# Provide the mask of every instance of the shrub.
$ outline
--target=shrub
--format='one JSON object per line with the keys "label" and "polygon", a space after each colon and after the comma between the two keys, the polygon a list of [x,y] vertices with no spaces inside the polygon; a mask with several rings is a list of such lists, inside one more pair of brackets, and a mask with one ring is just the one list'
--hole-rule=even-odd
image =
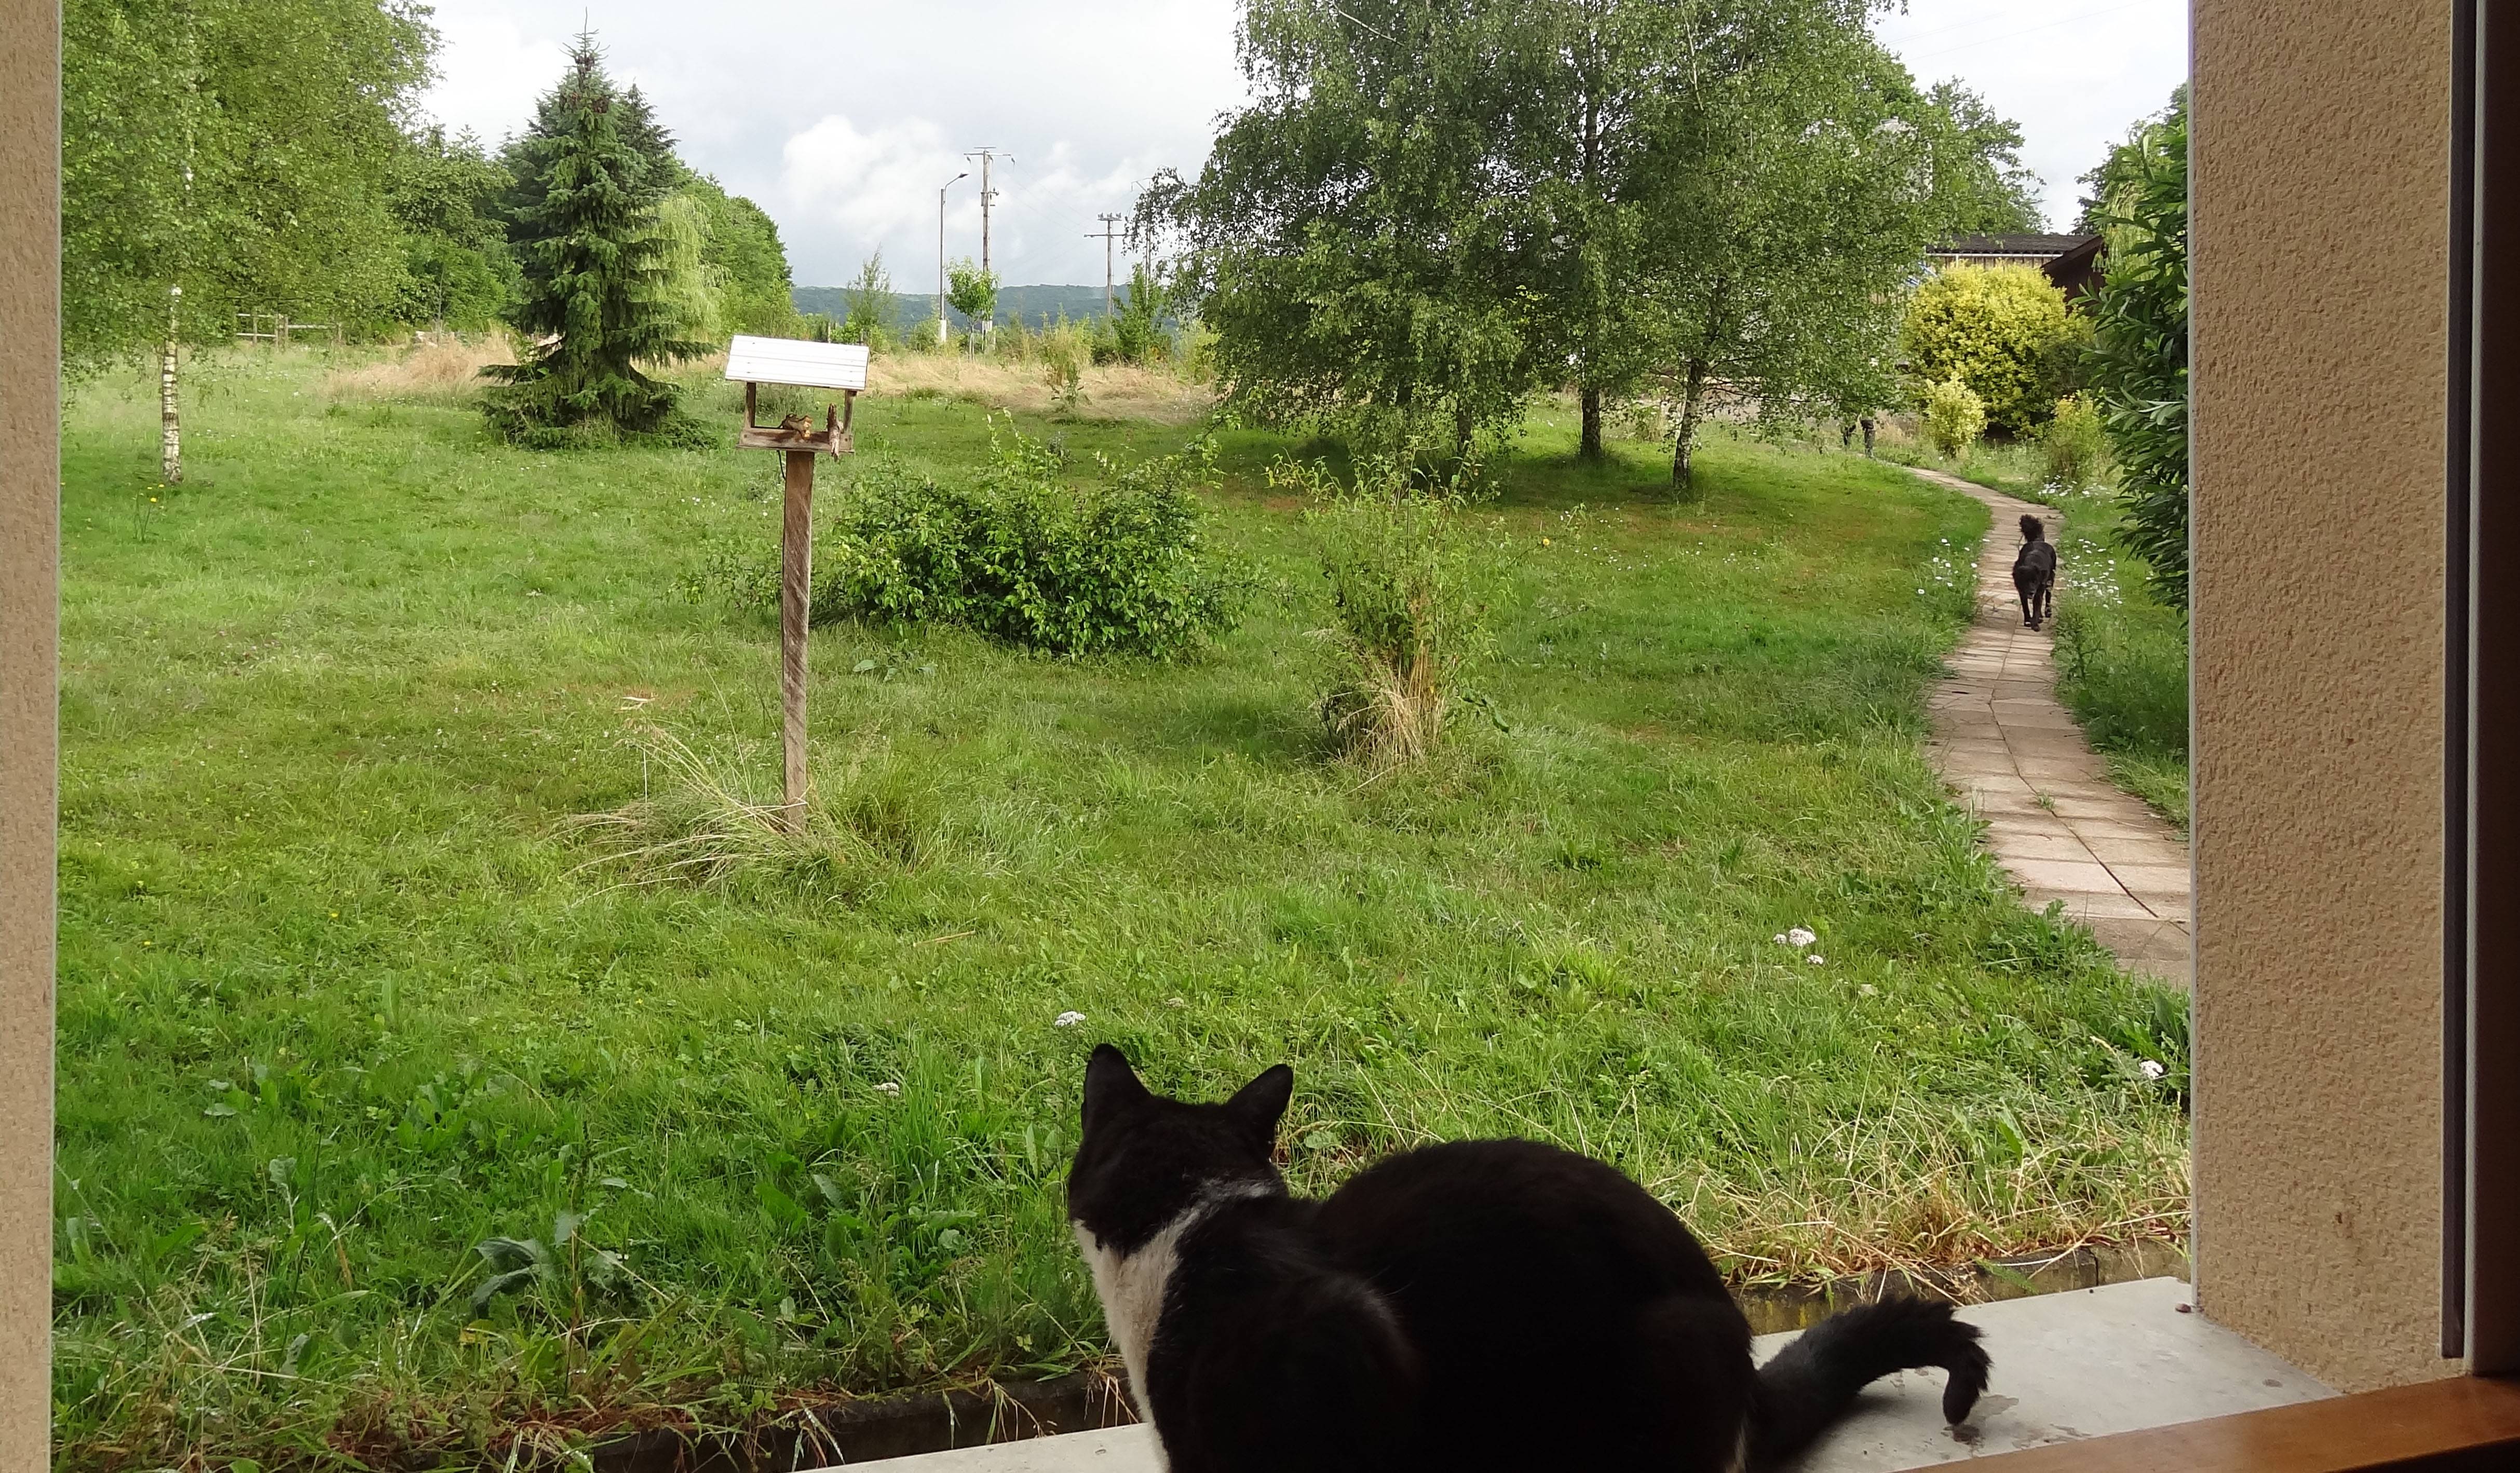
{"label": "shrub", "polygon": [[960,623],[1006,642],[1062,654],[1118,653],[1170,657],[1233,626],[1247,577],[1207,551],[1200,532],[1203,513],[1192,488],[1213,478],[1213,449],[1204,440],[1182,455],[1121,469],[1098,455],[1099,478],[1084,487],[1067,485],[1062,452],[1011,431],[993,439],[993,463],[968,484],[944,482],[878,461],[859,480],[834,530],[815,603],[815,616]]}
{"label": "shrub", "polygon": [[2071,489],[2080,490],[2096,479],[2105,457],[2105,440],[2100,415],[2088,395],[2075,394],[2059,399],[2040,437],[2048,479]]}
{"label": "shrub", "polygon": [[1983,433],[1989,418],[1979,394],[1956,377],[1936,383],[1926,391],[1921,408],[1922,428],[1938,452],[1947,460],[1959,460]]}
{"label": "shrub", "polygon": [[1967,384],[1983,402],[1988,421],[1997,428],[2016,433],[2033,429],[2063,386],[2054,380],[2060,344],[2072,341],[2081,331],[2069,316],[2061,291],[2037,269],[2018,265],[1984,267],[1955,262],[1921,284],[1910,299],[1903,324],[1903,341],[1913,375],[1929,385],[1956,379]]}
{"label": "shrub", "polygon": [[2165,116],[2145,123],[2102,164],[2092,221],[2110,236],[2105,280],[2089,303],[2096,325],[2094,348],[2087,365],[2104,419],[2127,514],[2120,530],[2121,544],[2146,561],[2155,597],[2177,608],[2186,607],[2189,522],[2188,435],[2187,100],[2182,85]]}
{"label": "shrub", "polygon": [[1087,333],[1063,320],[1041,335],[1039,346],[1045,367],[1045,380],[1052,389],[1055,408],[1061,415],[1072,415],[1086,397],[1082,389],[1082,370],[1092,351],[1091,339]]}
{"label": "shrub", "polygon": [[970,322],[972,332],[979,333],[994,321],[1001,278],[993,271],[984,271],[966,259],[953,263],[948,274],[947,303]]}
{"label": "shrub", "polygon": [[1422,758],[1436,746],[1464,671],[1488,648],[1487,592],[1493,580],[1462,524],[1461,484],[1420,486],[1401,460],[1374,458],[1359,463],[1354,487],[1343,487],[1321,466],[1282,462],[1269,473],[1272,486],[1304,488],[1316,499],[1306,516],[1329,588],[1335,626],[1322,633],[1331,652],[1331,671],[1318,708],[1332,738],[1344,749],[1379,767]]}

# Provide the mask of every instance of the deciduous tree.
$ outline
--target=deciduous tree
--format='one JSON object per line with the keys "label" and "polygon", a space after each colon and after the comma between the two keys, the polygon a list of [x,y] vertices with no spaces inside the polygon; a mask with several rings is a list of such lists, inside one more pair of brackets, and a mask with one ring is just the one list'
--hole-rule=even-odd
{"label": "deciduous tree", "polygon": [[519,280],[498,205],[513,180],[469,132],[449,137],[441,126],[413,131],[395,154],[386,175],[386,199],[403,242],[403,282],[385,313],[400,322],[444,324],[465,330],[485,327],[501,319],[518,297]]}
{"label": "deciduous tree", "polygon": [[1926,247],[1951,216],[1953,180],[1937,161],[1961,156],[1951,122],[1869,34],[1864,0],[1723,0],[1690,12],[1706,23],[1691,36],[1685,74],[1658,107],[1645,169],[1655,184],[1645,205],[1648,253],[1637,280],[1648,300],[1661,391],[1677,405],[1673,484],[1690,484],[1694,436],[1718,397],[1774,419],[1817,418],[1858,411],[1889,401],[1898,298]]}
{"label": "deciduous tree", "polygon": [[[181,342],[232,341],[238,311],[278,308],[300,320],[365,322],[387,309],[406,272],[400,229],[389,206],[388,176],[404,144],[397,121],[426,77],[434,40],[424,7],[395,0],[68,0],[64,9],[63,352],[74,371]],[[170,288],[184,288],[169,332]]]}
{"label": "deciduous tree", "polygon": [[1518,9],[1489,0],[1436,11],[1400,0],[1249,0],[1240,24],[1241,56],[1253,102],[1226,119],[1196,178],[1162,173],[1141,201],[1140,231],[1163,229],[1184,247],[1176,279],[1209,330],[1228,406],[1262,423],[1318,423],[1384,447],[1465,451],[1479,430],[1510,424],[1533,379],[1527,268],[1513,258],[1529,248],[1526,205],[1505,134],[1529,50],[1515,32]]}

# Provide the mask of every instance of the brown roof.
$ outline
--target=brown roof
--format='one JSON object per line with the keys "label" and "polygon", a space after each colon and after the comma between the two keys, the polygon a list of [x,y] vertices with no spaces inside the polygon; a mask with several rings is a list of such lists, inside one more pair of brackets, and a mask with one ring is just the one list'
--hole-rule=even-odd
{"label": "brown roof", "polygon": [[2091,237],[2068,235],[2024,234],[1992,236],[1967,236],[1955,238],[1930,250],[1928,254],[1937,258],[2000,256],[2052,258],[2063,255],[2087,244]]}

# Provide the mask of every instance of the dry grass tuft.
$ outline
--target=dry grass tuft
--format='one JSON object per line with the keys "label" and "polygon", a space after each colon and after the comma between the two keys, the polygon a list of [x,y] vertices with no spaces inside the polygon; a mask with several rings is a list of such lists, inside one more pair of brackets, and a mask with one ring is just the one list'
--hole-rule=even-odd
{"label": "dry grass tuft", "polygon": [[864,865],[878,853],[857,825],[839,822],[819,792],[808,791],[802,824],[791,824],[785,803],[750,799],[741,779],[707,760],[671,733],[652,726],[631,734],[629,744],[641,754],[646,777],[644,797],[612,811],[575,816],[566,826],[592,840],[598,851],[580,870],[616,872],[622,885],[685,884],[701,887],[716,885],[747,873],[771,877],[830,876]]}
{"label": "dry grass tuft", "polygon": [[1449,704],[1445,690],[1449,665],[1430,645],[1428,621],[1413,600],[1414,642],[1400,648],[1372,648],[1343,640],[1342,676],[1322,698],[1320,711],[1334,739],[1348,753],[1375,769],[1421,760],[1438,745]]}
{"label": "dry grass tuft", "polygon": [[[926,393],[972,400],[999,409],[1044,415],[1070,407],[1060,402],[1060,389],[1045,364],[1012,363],[938,353],[878,355],[870,366],[870,391],[900,396]],[[1214,408],[1213,391],[1161,369],[1112,365],[1081,367],[1076,386],[1081,400],[1071,409],[1079,418],[1141,421],[1182,425],[1199,420]]]}
{"label": "dry grass tuft", "polygon": [[417,344],[383,359],[353,368],[337,369],[324,379],[323,390],[333,396],[383,400],[445,400],[472,395],[485,384],[480,372],[491,365],[513,364],[517,360],[507,335],[494,334],[468,339]]}

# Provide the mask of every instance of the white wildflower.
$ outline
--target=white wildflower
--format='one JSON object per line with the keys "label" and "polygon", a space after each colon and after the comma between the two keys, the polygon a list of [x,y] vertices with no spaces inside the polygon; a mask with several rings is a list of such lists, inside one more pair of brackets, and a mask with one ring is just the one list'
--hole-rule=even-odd
{"label": "white wildflower", "polygon": [[1818,954],[1811,954],[1806,959],[1808,964],[1819,965],[1824,964],[1824,957]]}
{"label": "white wildflower", "polygon": [[1816,933],[1807,928],[1797,926],[1788,930],[1784,938],[1787,943],[1798,949],[1807,948],[1817,941]]}
{"label": "white wildflower", "polygon": [[1069,1028],[1074,1027],[1086,1021],[1085,1015],[1078,1011],[1070,1010],[1059,1013],[1054,1020],[1054,1026],[1059,1028]]}
{"label": "white wildflower", "polygon": [[896,1097],[900,1095],[902,1088],[897,1082],[880,1082],[874,1086],[875,1093],[890,1097]]}
{"label": "white wildflower", "polygon": [[1777,945],[1788,945],[1790,944],[1786,935],[1782,933],[1778,933],[1772,938]]}
{"label": "white wildflower", "polygon": [[2138,1061],[2138,1071],[2146,1080],[2158,1080],[2166,1076],[2167,1071],[2165,1065],[2157,1061],[2146,1059]]}

